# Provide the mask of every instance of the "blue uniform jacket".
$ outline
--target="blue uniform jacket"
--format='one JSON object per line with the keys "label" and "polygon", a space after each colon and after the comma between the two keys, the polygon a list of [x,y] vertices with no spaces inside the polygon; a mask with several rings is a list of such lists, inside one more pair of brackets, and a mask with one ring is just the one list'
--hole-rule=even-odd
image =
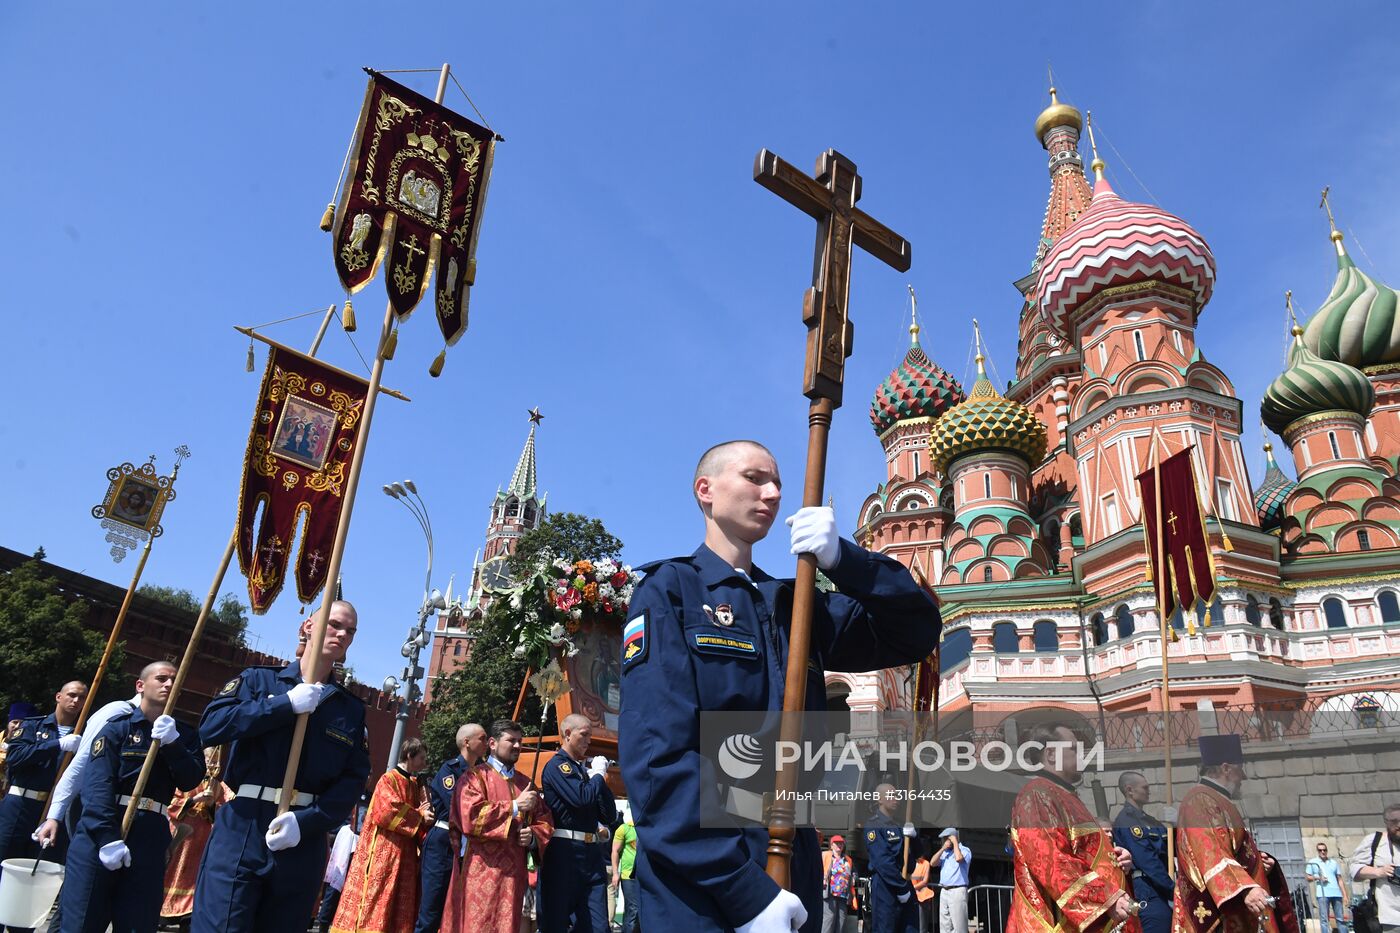
{"label": "blue uniform jacket", "polygon": [[[896,823],[877,810],[864,824],[864,835],[872,887],[879,883],[891,898],[897,899],[900,895],[912,893],[913,888],[904,875],[904,837],[901,824]],[[909,858],[912,865],[917,855],[916,845],[911,841]]]}
{"label": "blue uniform jacket", "polygon": [[[782,709],[793,582],[773,578],[756,567],[748,578],[703,546],[692,555],[639,568],[649,573],[635,591],[624,633],[619,755],[639,838],[638,875],[661,915],[689,929],[725,929],[748,922],[776,897],[779,887],[764,873],[766,834],[762,829],[701,828],[700,813],[722,810],[713,762],[700,752],[700,711],[766,711]],[[820,594],[814,609],[806,709],[826,710],[823,670],[866,671],[911,664],[928,656],[937,642],[941,621],[935,604],[898,561],[841,541],[839,562],[826,573],[840,591]],[[801,830],[795,844],[793,890],[820,919],[820,859],[813,830]]]}
{"label": "blue uniform jacket", "polygon": [[434,812],[434,821],[447,821],[450,814],[452,797],[458,781],[460,781],[462,773],[469,769],[466,760],[459,754],[443,764],[435,776],[428,789],[430,802]]}
{"label": "blue uniform jacket", "polygon": [[60,757],[60,734],[55,715],[51,714],[45,717],[33,717],[22,721],[15,735],[8,740],[6,759],[6,769],[10,785],[30,790],[46,792],[50,791],[56,779],[58,762]]}
{"label": "blue uniform jacket", "polygon": [[[612,830],[621,823],[614,796],[601,775],[589,777],[583,764],[572,760],[562,749],[543,766],[540,782],[544,799],[553,815],[555,829],[597,834],[600,824]],[[591,868],[597,876],[588,880],[602,880],[603,850],[598,839],[593,844],[556,837],[552,837],[545,854],[546,861],[556,849],[562,855],[571,854],[587,869]]]}
{"label": "blue uniform jacket", "polygon": [[[94,738],[91,758],[83,774],[82,798],[83,812],[78,824],[78,832],[88,835],[98,847],[121,838],[121,825],[126,806],[117,802],[118,796],[131,794],[150,748],[152,724],[137,707],[128,714],[113,718]],[[177,722],[179,733],[178,741],[162,744],[142,796],[167,805],[177,789],[188,791],[198,786],[206,772],[197,732],[193,726]]]}
{"label": "blue uniform jacket", "polygon": [[1112,832],[1113,842],[1129,851],[1133,859],[1132,883],[1135,899],[1147,901],[1160,900],[1170,907],[1174,896],[1174,882],[1167,870],[1167,828],[1163,823],[1130,803],[1126,803],[1115,819]]}
{"label": "blue uniform jacket", "polygon": [[[198,732],[205,747],[232,742],[224,781],[236,791],[243,783],[280,788],[284,778],[296,718],[286,694],[302,680],[297,661],[284,668],[251,667],[229,682],[206,707]],[[310,715],[296,780],[296,790],[318,796],[309,807],[293,809],[304,837],[332,832],[344,823],[364,789],[370,766],[364,702],[337,684]]]}

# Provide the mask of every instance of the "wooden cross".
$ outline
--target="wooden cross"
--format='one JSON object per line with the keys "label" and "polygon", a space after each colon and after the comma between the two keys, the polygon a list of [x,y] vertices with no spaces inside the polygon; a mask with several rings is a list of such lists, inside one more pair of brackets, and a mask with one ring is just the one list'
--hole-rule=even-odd
{"label": "wooden cross", "polygon": [[818,220],[812,288],[804,296],[803,321],[809,327],[803,391],[808,399],[830,398],[833,409],[841,404],[845,358],[852,352],[853,329],[848,319],[849,271],[853,243],[900,271],[907,271],[911,263],[911,246],[905,239],[854,206],[861,196],[861,179],[853,162],[831,148],[819,157],[812,179],[765,148],[757,155],[754,168],[755,181]]}
{"label": "wooden cross", "polygon": [[[755,157],[754,180],[818,220],[812,285],[804,296],[803,321],[808,330],[803,394],[810,400],[807,463],[802,506],[818,506],[822,503],[829,430],[834,409],[841,404],[845,359],[851,354],[853,330],[848,319],[849,278],[852,247],[856,244],[902,272],[911,267],[910,243],[854,206],[861,196],[861,180],[854,163],[830,148],[818,159],[814,180],[765,149]],[[780,739],[795,743],[801,739],[817,571],[814,555],[800,555],[794,587]],[[790,888],[790,860],[796,832],[794,801],[798,774],[793,762],[778,767],[775,794],[767,815],[769,838],[767,872],[782,888]]]}

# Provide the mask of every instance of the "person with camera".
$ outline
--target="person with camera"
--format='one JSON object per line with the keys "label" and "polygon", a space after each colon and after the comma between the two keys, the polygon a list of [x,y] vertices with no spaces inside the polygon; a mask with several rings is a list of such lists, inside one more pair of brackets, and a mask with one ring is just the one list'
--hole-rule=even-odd
{"label": "person with camera", "polygon": [[[1370,894],[1353,906],[1352,914],[1355,933],[1397,933],[1400,929],[1400,863],[1396,854],[1400,849],[1400,802],[1387,807],[1383,814],[1385,830],[1364,836],[1349,859],[1351,879],[1355,882],[1369,882]],[[1367,902],[1374,900],[1374,909],[1367,909]]]}

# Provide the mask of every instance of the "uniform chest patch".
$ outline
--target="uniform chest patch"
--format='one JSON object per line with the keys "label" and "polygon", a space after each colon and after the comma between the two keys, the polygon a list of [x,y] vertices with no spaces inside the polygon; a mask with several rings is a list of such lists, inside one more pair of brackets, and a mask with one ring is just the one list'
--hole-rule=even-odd
{"label": "uniform chest patch", "polygon": [[1136,838],[1143,838],[1144,834],[1142,827],[1134,825],[1131,829],[1132,835]]}
{"label": "uniform chest patch", "polygon": [[224,685],[220,691],[218,696],[226,696],[233,693],[238,687],[240,678],[234,678]]}
{"label": "uniform chest patch", "polygon": [[734,613],[731,605],[727,604],[721,604],[714,609],[714,620],[717,625],[728,627],[734,625]]}
{"label": "uniform chest patch", "polygon": [[635,616],[626,623],[623,633],[622,652],[622,659],[624,666],[629,666],[638,662],[646,657],[648,642],[649,614],[644,610],[640,615]]}
{"label": "uniform chest patch", "polygon": [[868,842],[875,842],[877,835],[875,831],[867,831],[866,837]]}
{"label": "uniform chest patch", "polygon": [[567,775],[572,773],[573,770],[571,765],[567,763],[562,763],[559,767],[559,771],[563,774]]}
{"label": "uniform chest patch", "polygon": [[733,635],[695,632],[693,636],[693,643],[697,649],[708,652],[746,656],[752,656],[757,654],[757,646],[753,640]]}
{"label": "uniform chest patch", "polygon": [[449,774],[443,777],[442,784],[444,789],[451,790],[455,783],[455,779],[453,775]]}

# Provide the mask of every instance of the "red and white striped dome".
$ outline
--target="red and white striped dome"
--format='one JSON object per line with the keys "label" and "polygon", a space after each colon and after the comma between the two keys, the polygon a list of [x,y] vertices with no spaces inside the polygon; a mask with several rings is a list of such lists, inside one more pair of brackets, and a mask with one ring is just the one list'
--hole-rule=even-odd
{"label": "red and white striped dome", "polygon": [[1215,275],[1215,260],[1207,243],[1187,222],[1157,207],[1122,200],[1101,177],[1096,183],[1091,205],[1049,250],[1040,268],[1036,290],[1038,306],[1054,331],[1067,340],[1075,339],[1070,319],[1076,308],[1102,289],[1157,279],[1189,290],[1194,294],[1197,314],[1211,297]]}

